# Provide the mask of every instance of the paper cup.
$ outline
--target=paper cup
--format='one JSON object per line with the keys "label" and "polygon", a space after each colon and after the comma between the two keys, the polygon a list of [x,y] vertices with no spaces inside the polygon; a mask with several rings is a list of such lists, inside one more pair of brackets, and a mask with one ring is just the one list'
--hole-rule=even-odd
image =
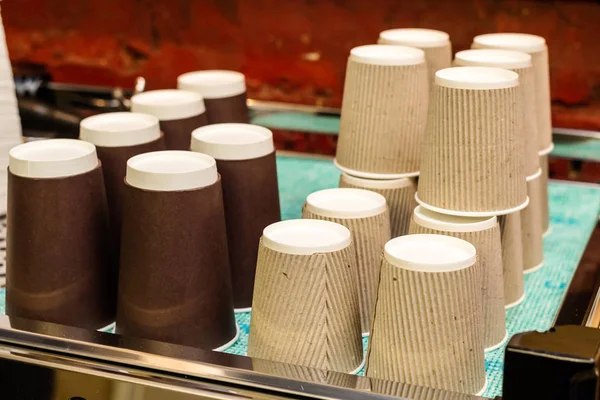
{"label": "paper cup", "polygon": [[549,154],[545,154],[540,156],[540,164],[542,171],[541,177],[541,181],[539,186],[540,196],[540,202],[542,214],[542,230],[545,235],[549,234],[551,230],[550,224],[549,205],[548,183],[549,179]]}
{"label": "paper cup", "polygon": [[376,192],[384,196],[387,202],[390,215],[391,235],[392,238],[405,235],[408,231],[413,210],[417,205],[415,198],[416,188],[417,186],[415,180],[410,178],[403,178],[395,180],[378,180],[358,178],[342,173],[339,184],[340,188],[349,188],[364,189]]}
{"label": "paper cup", "polygon": [[383,246],[391,238],[390,219],[385,197],[375,192],[359,189],[339,188],[318,191],[308,196],[302,212],[302,218],[325,220],[338,223],[348,228],[352,233],[356,251],[362,331],[364,335],[369,335],[376,297]]}
{"label": "paper cup", "polygon": [[375,315],[368,352],[366,373],[367,377],[412,384],[451,391],[473,394],[480,392],[486,383],[481,298],[482,268],[476,261],[476,249],[472,244],[457,238],[440,235],[408,235],[393,239],[386,244],[382,264]]}
{"label": "paper cup", "polygon": [[182,151],[159,151],[136,156],[128,160],[123,209],[121,259],[116,333],[142,338],[206,349],[222,348],[235,341],[236,334],[227,247],[227,241],[220,179],[217,173],[215,160],[207,155]]}
{"label": "paper cup", "polygon": [[511,308],[520,304],[525,298],[523,268],[523,246],[521,226],[521,211],[498,217],[500,226],[501,234],[504,286],[505,309]]}
{"label": "paper cup", "polygon": [[164,134],[167,149],[172,150],[190,150],[191,134],[193,130],[207,124],[207,119],[204,101],[201,95],[194,92],[179,90],[156,90],[141,93],[133,96],[131,99],[131,111],[152,115],[158,118],[160,122],[160,127]]}
{"label": "paper cup", "polygon": [[223,188],[223,197],[227,227],[229,258],[231,267],[234,305],[237,311],[248,311],[252,304],[252,298],[259,240],[265,227],[280,220],[280,209],[275,150],[271,131],[265,128],[248,124],[216,124],[196,129],[193,133],[192,151],[208,154],[216,159],[217,169],[221,176]]}
{"label": "paper cup", "polygon": [[323,384],[350,389],[355,389],[357,380],[360,378],[355,375],[311,368],[303,366],[285,363],[269,361],[257,358],[252,358],[252,369],[253,371],[278,377],[289,378],[299,381],[304,382]]}
{"label": "paper cup", "polygon": [[452,48],[449,35],[445,32],[429,29],[407,28],[403,29],[393,29],[384,31],[379,34],[378,44],[399,45],[418,48],[424,51],[428,70],[429,82],[433,83],[437,70],[451,67],[452,55]]}
{"label": "paper cup", "polygon": [[523,255],[523,265],[524,273],[530,273],[536,271],[542,267],[544,260],[542,235],[543,237],[542,209],[540,191],[542,170],[539,168],[538,173],[527,178],[527,183],[530,199],[530,203],[525,209],[521,211],[521,223]]}
{"label": "paper cup", "polygon": [[418,175],[422,140],[425,130],[428,102],[428,93],[427,70],[424,54],[421,50],[402,46],[382,45],[369,45],[352,48],[347,67],[344,94],[342,106],[339,138],[337,144],[336,165],[343,171],[354,176],[376,179],[395,179]]}
{"label": "paper cup", "polygon": [[535,174],[539,168],[538,145],[538,134],[537,119],[531,117],[536,114],[535,81],[530,55],[522,52],[494,49],[473,49],[456,53],[454,62],[454,66],[471,66],[494,67],[508,69],[515,72],[519,75],[519,84],[517,88],[517,107],[520,117],[518,121],[518,133],[523,145],[525,174],[529,176]]}
{"label": "paper cup", "polygon": [[249,357],[347,373],[355,371],[361,364],[363,357],[356,276],[355,252],[352,245],[350,230],[340,225],[327,221],[307,220],[289,220],[270,225],[264,231],[259,247],[248,347]]}
{"label": "paper cup", "polygon": [[245,79],[244,75],[238,72],[225,70],[207,70],[203,71],[190,72],[179,76],[177,80],[179,89],[192,91],[200,93],[204,99],[208,122],[209,124],[226,123],[249,123],[249,117]]}
{"label": "paper cup", "polygon": [[517,33],[496,33],[476,36],[473,40],[472,48],[493,48],[520,51],[531,54],[535,85],[536,111],[538,130],[538,149],[541,151],[549,147],[552,143],[551,101],[550,90],[549,68],[548,49],[544,38],[536,35]]}
{"label": "paper cup", "polygon": [[437,71],[429,112],[428,125],[420,174],[417,200],[423,207],[446,214],[466,216],[490,216],[506,214],[523,208],[528,204],[523,164],[523,155],[515,126],[518,120],[518,115],[516,110],[518,75],[514,72],[499,68],[477,67],[458,67]]}
{"label": "paper cup", "polygon": [[111,264],[112,258],[109,242],[107,205],[101,167],[92,144],[77,140],[56,139],[22,144],[10,150],[10,163],[8,175],[7,258],[7,272],[6,312],[9,316],[26,318],[95,330],[114,322],[116,293],[115,265]]}

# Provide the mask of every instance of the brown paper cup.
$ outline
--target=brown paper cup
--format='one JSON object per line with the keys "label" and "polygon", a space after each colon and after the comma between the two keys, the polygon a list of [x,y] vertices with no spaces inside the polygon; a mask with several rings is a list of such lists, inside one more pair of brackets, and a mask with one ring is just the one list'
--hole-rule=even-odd
{"label": "brown paper cup", "polygon": [[204,99],[207,117],[209,124],[228,123],[249,123],[249,114],[247,104],[247,100],[245,79],[244,75],[238,72],[223,70],[207,70],[188,73],[178,76],[178,88],[180,89],[198,92]]}
{"label": "brown paper cup", "polygon": [[355,251],[352,246],[350,231],[343,226],[326,221],[306,220],[291,220],[273,224],[265,229],[259,248],[248,348],[248,355],[252,357],[344,373],[355,372],[360,368],[363,357],[360,333],[360,321],[356,275]]}
{"label": "brown paper cup", "polygon": [[378,44],[399,45],[418,48],[424,51],[428,70],[429,81],[432,85],[436,74],[438,70],[451,67],[452,57],[452,46],[447,33],[442,31],[427,29],[410,28],[406,29],[393,29],[384,31],[379,34]]}
{"label": "brown paper cup", "polygon": [[218,178],[214,158],[193,152],[163,151],[139,155],[128,160],[123,212],[121,257],[117,322],[117,333],[130,336],[207,349],[222,348],[234,342],[236,335],[227,248],[227,241],[220,179]]}
{"label": "brown paper cup", "polygon": [[544,236],[549,235],[551,231],[549,209],[549,196],[548,192],[549,170],[549,155],[545,154],[540,156],[540,164],[542,171],[541,177],[541,181],[539,186],[540,196],[540,202],[542,214],[542,231]]}
{"label": "brown paper cup", "polygon": [[191,141],[191,134],[193,130],[207,124],[207,118],[203,99],[198,93],[181,90],[155,90],[134,95],[131,99],[131,111],[152,115],[158,118],[160,122],[160,127],[165,136],[165,141],[167,149],[172,150],[189,150]]}
{"label": "brown paper cup", "polygon": [[521,236],[521,212],[514,213],[498,217],[500,226],[501,234],[503,269],[505,308],[511,308],[520,304],[525,298],[523,268],[523,242]]}
{"label": "brown paper cup", "polygon": [[251,307],[259,240],[265,227],[280,220],[280,209],[275,151],[271,131],[262,127],[246,124],[214,124],[193,131],[192,150],[210,155],[216,159],[218,170],[221,176],[223,188],[223,197],[227,227],[229,258],[231,267],[234,305],[237,311],[249,311]]}
{"label": "brown paper cup", "polygon": [[334,222],[345,226],[351,231],[356,252],[360,308],[361,312],[361,323],[363,335],[369,335],[375,303],[382,251],[385,244],[391,238],[389,213],[387,207],[385,198],[377,193],[360,189],[341,188],[322,190],[308,196],[302,212],[302,217],[306,219],[316,219]]}
{"label": "brown paper cup", "polygon": [[528,204],[523,164],[523,153],[520,147],[521,142],[515,129],[518,119],[516,110],[518,75],[514,72],[499,68],[477,67],[461,67],[441,70],[436,73],[436,80],[430,105],[427,132],[421,165],[417,201],[424,207],[440,213],[464,216],[489,216],[505,214],[524,208]]}
{"label": "brown paper cup", "polygon": [[380,45],[368,45],[352,49],[347,66],[346,77],[336,158],[336,165],[343,171],[354,176],[375,179],[395,179],[418,175],[421,152],[421,144],[425,129],[428,103],[428,93],[427,70],[423,51],[402,46]]}
{"label": "brown paper cup", "polygon": [[476,259],[476,248],[466,241],[453,237],[438,235],[409,235],[393,239],[385,245],[374,321],[368,353],[366,375],[369,377],[464,393],[474,394],[482,391],[486,384],[481,299],[482,270]]}
{"label": "brown paper cup", "polygon": [[540,192],[542,170],[539,168],[538,173],[527,178],[527,182],[530,199],[530,203],[525,209],[521,211],[521,233],[523,252],[523,265],[524,273],[530,273],[538,270],[543,266],[544,258],[543,250],[542,211]]}
{"label": "brown paper cup", "polygon": [[391,235],[392,238],[405,235],[408,231],[413,210],[417,206],[415,195],[417,186],[415,180],[410,178],[403,178],[395,180],[378,180],[358,178],[342,173],[339,184],[340,188],[353,188],[370,190],[378,193],[384,196],[387,202],[390,215]]}
{"label": "brown paper cup", "polygon": [[108,233],[108,213],[102,171],[93,145],[79,140],[55,139],[26,143],[10,150],[10,165],[8,173],[7,272],[6,312],[10,316],[74,326],[92,330],[103,327],[114,321],[116,292],[116,271],[111,252]]}

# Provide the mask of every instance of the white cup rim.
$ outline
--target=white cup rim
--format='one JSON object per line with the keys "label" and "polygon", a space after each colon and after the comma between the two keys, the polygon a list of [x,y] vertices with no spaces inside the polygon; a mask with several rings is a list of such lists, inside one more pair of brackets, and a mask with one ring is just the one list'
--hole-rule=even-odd
{"label": "white cup rim", "polygon": [[456,66],[478,66],[493,67],[509,69],[515,69],[528,68],[532,66],[531,57],[530,55],[524,52],[510,50],[483,48],[481,49],[474,49],[464,50],[456,53],[454,62]]}
{"label": "white cup rim", "polygon": [[97,146],[106,147],[119,147],[132,146],[151,142],[160,138],[160,133],[159,120],[154,116],[147,114],[128,112],[115,112],[95,115],[82,120],[80,124],[80,138]]}
{"label": "white cup rim", "polygon": [[131,111],[136,112],[153,115],[161,121],[175,120],[188,118],[203,114],[205,110],[204,100],[200,94],[196,92],[174,89],[165,89],[163,90],[156,90],[144,92],[134,95],[131,99]]}
{"label": "white cup rim", "polygon": [[378,193],[369,190],[352,188],[334,188],[332,189],[325,189],[312,193],[307,197],[305,205],[307,211],[320,216],[334,218],[346,218],[350,219],[371,217],[379,215],[383,213],[387,210],[387,203],[385,197]]}
{"label": "white cup rim", "polygon": [[294,255],[310,255],[318,253],[328,253],[343,250],[351,244],[351,233],[347,228],[339,224],[332,222],[320,220],[306,219],[297,219],[295,220],[288,220],[275,223],[268,226],[263,230],[262,242],[264,246],[272,250],[282,253]]}
{"label": "white cup rim", "polygon": [[497,225],[497,216],[487,217],[471,217],[457,216],[439,213],[425,208],[419,205],[413,210],[413,218],[415,223],[423,227],[440,231],[451,232],[475,232],[482,231],[493,228]]}
{"label": "white cup rim", "polygon": [[438,70],[435,74],[435,83],[440,86],[457,89],[476,90],[492,90],[509,88],[518,86],[518,74],[512,71],[501,68],[468,66],[470,67],[454,67]]}
{"label": "white cup rim", "polygon": [[379,43],[384,44],[395,44],[421,48],[433,48],[446,46],[450,43],[449,34],[440,30],[417,28],[399,28],[382,31],[379,36]]}
{"label": "white cup rim", "polygon": [[357,63],[384,66],[405,66],[421,64],[425,62],[424,52],[419,49],[411,47],[395,45],[376,44],[374,45],[365,45],[352,48],[349,59]]}
{"label": "white cup rim", "polygon": [[487,48],[492,48],[507,49],[521,51],[528,53],[536,53],[546,51],[546,42],[544,38],[536,35],[521,33],[490,33],[476,36],[472,41],[475,45]]}
{"label": "white cup rim", "polygon": [[212,99],[232,97],[245,93],[246,89],[245,76],[240,72],[228,70],[205,70],[201,71],[194,71],[182,74],[177,78],[178,88],[183,90],[194,91],[200,93],[204,99]]}
{"label": "white cup rim", "polygon": [[363,188],[370,189],[398,189],[411,186],[413,181],[409,178],[391,179],[387,180],[369,179],[354,176],[350,175],[345,172],[342,172],[342,180],[347,183]]}
{"label": "white cup rim", "polygon": [[192,151],[208,154],[218,160],[245,160],[263,157],[274,152],[273,134],[269,129],[256,125],[240,123],[223,123],[209,125],[195,129],[192,133],[192,138],[191,147]]}

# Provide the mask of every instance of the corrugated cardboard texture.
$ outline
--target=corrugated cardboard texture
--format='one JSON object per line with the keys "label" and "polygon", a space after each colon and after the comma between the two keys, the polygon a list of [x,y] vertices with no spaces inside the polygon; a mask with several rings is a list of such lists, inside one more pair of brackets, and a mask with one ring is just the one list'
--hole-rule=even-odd
{"label": "corrugated cardboard texture", "polygon": [[68,177],[41,179],[27,178],[14,175],[8,171],[7,276],[6,309],[8,315],[96,330],[114,321],[117,277],[109,239],[108,212],[101,165],[83,174]]}
{"label": "corrugated cardboard texture", "polygon": [[538,266],[543,262],[542,217],[542,209],[540,192],[541,180],[541,176],[532,180],[527,183],[529,192],[530,202],[528,206],[521,212],[521,232],[523,252],[523,266],[524,272]]}
{"label": "corrugated cardboard texture", "polygon": [[252,357],[347,373],[355,370],[361,363],[363,357],[356,273],[355,249],[351,246],[336,252],[308,255],[293,255],[281,253],[265,247],[261,244],[259,248],[248,348],[248,355]]}
{"label": "corrugated cardboard texture", "polygon": [[257,358],[252,358],[252,368],[254,371],[285,378],[289,378],[305,382],[324,384],[351,389],[355,388],[359,376],[336,372],[310,368],[303,366],[264,360]]}
{"label": "corrugated cardboard texture", "polygon": [[381,66],[357,63],[349,59],[347,69],[336,158],[339,164],[343,167],[363,172],[390,174],[400,174],[417,172],[419,168],[422,141],[426,124],[428,104],[428,92],[427,69],[425,64],[406,66]]}
{"label": "corrugated cardboard texture", "polygon": [[539,146],[538,150],[543,150],[548,148],[552,143],[551,99],[550,88],[549,67],[548,50],[546,46],[545,52],[531,53],[532,61],[535,77],[535,90],[537,105],[536,107],[538,119],[539,137]]}
{"label": "corrugated cardboard texture", "polygon": [[405,187],[393,189],[379,189],[367,188],[355,185],[344,180],[344,175],[341,175],[339,188],[358,188],[376,192],[384,196],[387,202],[390,214],[391,238],[407,235],[410,224],[412,213],[417,204],[415,197],[417,186],[415,180],[411,178],[411,184]]}
{"label": "corrugated cardboard texture", "polygon": [[549,155],[540,156],[540,165],[542,169],[541,181],[539,186],[540,194],[540,201],[542,213],[542,230],[544,233],[547,232],[550,226],[549,203],[548,187],[549,173]]}
{"label": "corrugated cardboard texture", "polygon": [[394,382],[376,379],[373,379],[371,385],[371,391],[374,393],[406,399],[417,400],[480,400],[481,398],[474,396],[425,387],[414,385],[409,385],[404,383]]}
{"label": "corrugated cardboard texture", "polygon": [[504,286],[505,305],[510,305],[520,300],[524,295],[523,257],[523,253],[521,233],[521,213],[518,212],[498,217],[501,233]]}
{"label": "corrugated cardboard texture", "polygon": [[388,211],[372,217],[362,218],[331,218],[312,213],[303,206],[302,219],[319,219],[338,223],[348,228],[352,232],[354,246],[356,250],[359,296],[362,332],[366,333],[370,332],[377,291],[381,261],[381,257],[385,243],[391,239],[390,226],[390,217]]}
{"label": "corrugated cardboard texture", "polygon": [[223,197],[227,227],[229,258],[231,267],[234,307],[239,308],[251,307],[259,240],[265,227],[281,219],[275,153],[266,156],[248,160],[217,160],[217,168],[221,176],[223,188]]}
{"label": "corrugated cardboard texture", "polygon": [[247,104],[247,96],[245,91],[244,93],[234,96],[222,98],[204,99],[208,124],[227,123],[249,123],[249,114]]}
{"label": "corrugated cardboard texture", "polygon": [[525,175],[528,176],[535,174],[539,169],[538,144],[538,137],[539,137],[536,114],[535,81],[535,76],[532,67],[527,68],[511,69],[515,72],[519,74],[518,99],[518,112],[522,117],[519,121],[519,127],[518,131],[522,139],[524,148],[524,161]]}
{"label": "corrugated cardboard texture", "polygon": [[481,299],[482,272],[478,262],[462,270],[440,273],[418,272],[395,267],[383,259],[375,315],[368,352],[366,375],[370,377],[470,394],[478,393],[485,385],[485,376],[482,309]]}
{"label": "corrugated cardboard texture", "polygon": [[435,78],[435,74],[438,70],[447,68],[451,67],[452,61],[452,47],[450,42],[446,45],[441,47],[425,48],[419,48],[424,51],[427,65],[428,69],[428,80],[431,86],[434,84]]}
{"label": "corrugated cardboard texture", "polygon": [[230,341],[236,334],[234,317],[224,212],[220,180],[212,185],[202,188],[184,191],[149,191],[126,185],[123,210],[121,258],[117,322],[117,333],[131,336],[212,350]]}
{"label": "corrugated cardboard texture", "polygon": [[468,212],[495,212],[514,208],[524,203],[527,197],[523,162],[523,151],[516,127],[518,113],[516,109],[517,87],[494,90],[469,90],[449,88],[435,85],[430,105],[426,137],[424,143],[418,192],[420,200],[432,206],[449,210]]}
{"label": "corrugated cardboard texture", "polygon": [[504,339],[506,333],[504,292],[500,229],[498,225],[493,228],[481,231],[471,232],[451,232],[436,230],[424,227],[416,223],[413,218],[409,232],[411,234],[440,234],[459,238],[468,241],[477,248],[477,258],[483,272],[482,285],[482,297],[484,328],[484,347],[488,348],[496,345]]}
{"label": "corrugated cardboard texture", "polygon": [[164,134],[166,146],[167,150],[190,150],[192,131],[199,127],[207,125],[208,123],[206,112],[203,113],[192,117],[182,119],[174,120],[160,121],[160,127]]}

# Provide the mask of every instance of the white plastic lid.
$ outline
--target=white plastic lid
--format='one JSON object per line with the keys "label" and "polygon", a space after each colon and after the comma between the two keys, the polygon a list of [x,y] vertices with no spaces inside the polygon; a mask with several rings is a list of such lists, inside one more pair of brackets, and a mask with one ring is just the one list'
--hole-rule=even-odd
{"label": "white plastic lid", "polygon": [[386,198],[380,194],[369,190],[349,188],[335,188],[322,190],[313,193],[308,196],[306,202],[306,209],[315,214],[326,217],[337,218],[361,218],[379,215],[387,209]]}
{"label": "white plastic lid", "polygon": [[12,174],[29,178],[53,178],[77,175],[90,171],[98,166],[98,161],[95,146],[89,142],[73,139],[50,139],[46,140],[34,141],[18,145],[9,151],[9,168]]}
{"label": "white plastic lid", "polygon": [[146,114],[126,112],[115,112],[96,115],[83,119],[80,124],[80,139],[84,140],[98,146],[107,147],[115,147],[130,146],[142,144],[157,140],[160,136],[159,120],[154,116]]}
{"label": "white plastic lid", "polygon": [[435,81],[438,85],[451,88],[462,89],[480,90],[491,89],[500,89],[514,87],[518,85],[518,74],[512,71],[500,68],[482,67],[453,67],[436,71]]}
{"label": "white plastic lid", "polygon": [[238,123],[224,123],[204,126],[196,129],[192,132],[192,138],[191,149],[194,151],[207,154],[219,160],[244,160],[257,158],[265,156],[271,153],[275,150],[273,142],[273,137],[272,132],[268,129],[257,125]]}
{"label": "white plastic lid", "polygon": [[131,112],[138,112],[153,115],[162,121],[181,119],[188,118],[199,115],[205,112],[205,106],[202,96],[198,93],[189,91],[170,89],[158,90],[145,92],[135,95],[131,99]]}
{"label": "white plastic lid", "polygon": [[367,179],[363,178],[355,177],[343,172],[342,175],[342,180],[348,183],[362,188],[371,189],[397,189],[407,187],[412,184],[412,180],[409,178],[392,179],[388,180]]}
{"label": "white plastic lid", "polygon": [[476,66],[493,67],[511,69],[524,68],[531,67],[531,56],[525,52],[497,49],[471,49],[457,52],[455,56],[455,64],[459,66]]}
{"label": "white plastic lid", "polygon": [[201,94],[203,98],[209,99],[230,97],[242,94],[246,91],[245,76],[241,73],[235,71],[223,70],[205,70],[186,73],[179,76],[177,80],[179,89],[197,92]]}
{"label": "white plastic lid", "polygon": [[474,44],[479,47],[504,49],[522,51],[528,53],[535,53],[543,51],[546,49],[546,42],[543,37],[535,35],[520,33],[490,33],[476,36],[473,40]]}
{"label": "white plastic lid", "polygon": [[129,159],[127,163],[126,181],[130,185],[142,189],[160,191],[178,191],[195,189],[211,185],[217,181],[218,177],[215,159],[205,154],[186,151],[158,151],[138,155]]}
{"label": "white plastic lid", "polygon": [[268,248],[282,253],[298,255],[309,255],[317,253],[323,253],[339,251],[350,245],[351,241],[351,233],[347,228],[339,224],[327,221],[307,219],[298,219],[278,222],[270,225],[265,228],[263,232],[263,244]]}
{"label": "white plastic lid", "polygon": [[379,36],[379,43],[384,44],[395,44],[421,48],[432,48],[444,46],[450,43],[449,36],[446,32],[431,29],[411,28],[403,28],[401,29],[392,29],[381,32]]}
{"label": "white plastic lid", "polygon": [[424,52],[419,49],[409,47],[392,45],[364,45],[352,49],[350,55],[350,59],[358,63],[387,66],[415,65],[425,62]]}
{"label": "white plastic lid", "polygon": [[415,223],[423,227],[436,230],[448,232],[474,232],[486,230],[492,228],[497,225],[497,220],[496,216],[488,217],[466,217],[449,215],[438,213],[420,206],[418,206],[414,209],[413,216]]}
{"label": "white plastic lid", "polygon": [[470,243],[464,240],[449,236],[428,234],[419,234],[417,235],[406,235],[395,238],[387,242],[384,248],[384,257],[390,264],[403,269],[430,273],[455,271],[471,266],[476,260],[476,248]]}

